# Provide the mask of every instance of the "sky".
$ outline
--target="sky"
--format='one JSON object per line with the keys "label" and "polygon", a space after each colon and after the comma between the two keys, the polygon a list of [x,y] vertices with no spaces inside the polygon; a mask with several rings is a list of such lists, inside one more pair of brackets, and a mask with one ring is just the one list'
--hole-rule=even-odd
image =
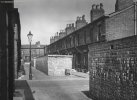
{"label": "sky", "polygon": [[87,22],[90,22],[90,11],[92,7],[93,4],[96,4],[103,3],[105,11],[106,14],[114,12],[115,0],[14,0],[15,2],[15,8],[18,8],[20,14],[21,28],[21,40],[22,44],[28,44],[28,40],[27,35],[29,32],[30,30],[33,35],[32,43],[35,44],[35,42],[39,41],[42,43],[40,44],[48,45],[50,42],[50,37],[55,35],[56,32],[60,32],[60,30],[64,30],[66,28],[66,24],[75,23],[77,15],[78,16],[86,15],[85,16],[85,20],[86,18]]}

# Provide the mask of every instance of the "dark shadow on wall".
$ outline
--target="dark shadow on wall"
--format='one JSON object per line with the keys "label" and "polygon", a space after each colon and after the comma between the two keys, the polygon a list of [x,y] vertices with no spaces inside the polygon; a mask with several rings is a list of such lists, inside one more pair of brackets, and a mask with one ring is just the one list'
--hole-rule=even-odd
{"label": "dark shadow on wall", "polygon": [[15,90],[18,89],[23,89],[24,90],[25,100],[35,100],[33,96],[30,88],[26,80],[15,80]]}
{"label": "dark shadow on wall", "polygon": [[85,96],[89,98],[89,100],[101,100],[91,95],[89,91],[82,91],[82,92]]}

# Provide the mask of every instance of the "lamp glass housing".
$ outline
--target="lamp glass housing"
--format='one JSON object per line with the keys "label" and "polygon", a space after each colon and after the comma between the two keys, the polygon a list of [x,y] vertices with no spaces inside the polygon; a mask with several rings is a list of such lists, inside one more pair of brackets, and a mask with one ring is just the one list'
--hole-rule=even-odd
{"label": "lamp glass housing", "polygon": [[33,34],[31,34],[31,30],[28,35],[27,33],[27,36],[30,43],[32,40]]}

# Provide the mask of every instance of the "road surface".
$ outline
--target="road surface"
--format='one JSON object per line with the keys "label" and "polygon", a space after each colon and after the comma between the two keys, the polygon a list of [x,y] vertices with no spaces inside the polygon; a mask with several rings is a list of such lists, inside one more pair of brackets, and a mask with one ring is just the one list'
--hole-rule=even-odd
{"label": "road surface", "polygon": [[27,79],[27,81],[30,87],[33,94],[33,96],[35,99],[36,100],[91,100],[91,99],[87,97],[84,93],[88,91],[89,89],[89,80],[84,78],[82,78],[72,75],[71,76],[59,77],[48,76],[41,72],[33,68],[32,69],[33,76],[33,80],[28,80],[29,66],[27,65],[25,65],[25,70],[27,75],[23,78]]}

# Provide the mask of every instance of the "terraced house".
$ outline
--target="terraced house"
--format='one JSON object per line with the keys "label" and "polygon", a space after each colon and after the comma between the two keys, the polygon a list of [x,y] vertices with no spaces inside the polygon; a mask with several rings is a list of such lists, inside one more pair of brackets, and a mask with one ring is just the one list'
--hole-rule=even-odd
{"label": "terraced house", "polygon": [[48,47],[48,53],[51,54],[72,54],[73,56],[73,68],[80,69],[84,69],[88,70],[88,45],[92,44],[92,43],[104,41],[109,41],[126,37],[134,35],[136,35],[136,22],[135,18],[136,14],[135,9],[136,7],[134,2],[132,1],[134,0],[117,0],[115,5],[116,7],[115,12],[112,13],[108,15],[105,15],[105,12],[103,8],[103,4],[101,3],[98,5],[93,4],[92,7],[90,14],[90,17],[91,21],[88,25],[84,17],[84,15],[81,17],[77,17],[77,19],[75,23],[75,27],[74,28],[74,24],[67,24],[65,31],[60,31],[60,33],[58,33],[53,37],[51,37],[50,42],[51,43]]}
{"label": "terraced house", "polygon": [[18,77],[18,71],[20,70],[21,50],[20,51],[21,47],[20,32],[21,27],[20,22],[20,20],[19,13],[17,8],[14,8],[14,0],[10,0],[6,1],[4,0],[0,0],[0,100],[11,100],[13,99],[14,87],[14,79]]}
{"label": "terraced house", "polygon": [[[47,48],[48,54],[69,54],[73,55],[73,67],[79,71],[90,71],[90,95],[96,99],[103,100],[135,100],[137,97],[137,90],[136,86],[137,82],[136,78],[137,74],[136,62],[137,60],[137,47],[136,43],[137,37],[137,5],[136,0],[116,0],[115,8],[115,12],[105,15],[105,11],[104,11],[102,3],[98,4],[93,4],[90,13],[90,19],[91,19],[90,23],[86,23],[83,15],[82,19],[78,17],[76,22],[76,26],[74,28],[74,24],[68,25],[66,29],[70,29],[72,31],[62,31],[58,34],[51,38],[51,44]],[[77,29],[77,23],[79,27]],[[78,23],[80,20],[80,24]]]}

